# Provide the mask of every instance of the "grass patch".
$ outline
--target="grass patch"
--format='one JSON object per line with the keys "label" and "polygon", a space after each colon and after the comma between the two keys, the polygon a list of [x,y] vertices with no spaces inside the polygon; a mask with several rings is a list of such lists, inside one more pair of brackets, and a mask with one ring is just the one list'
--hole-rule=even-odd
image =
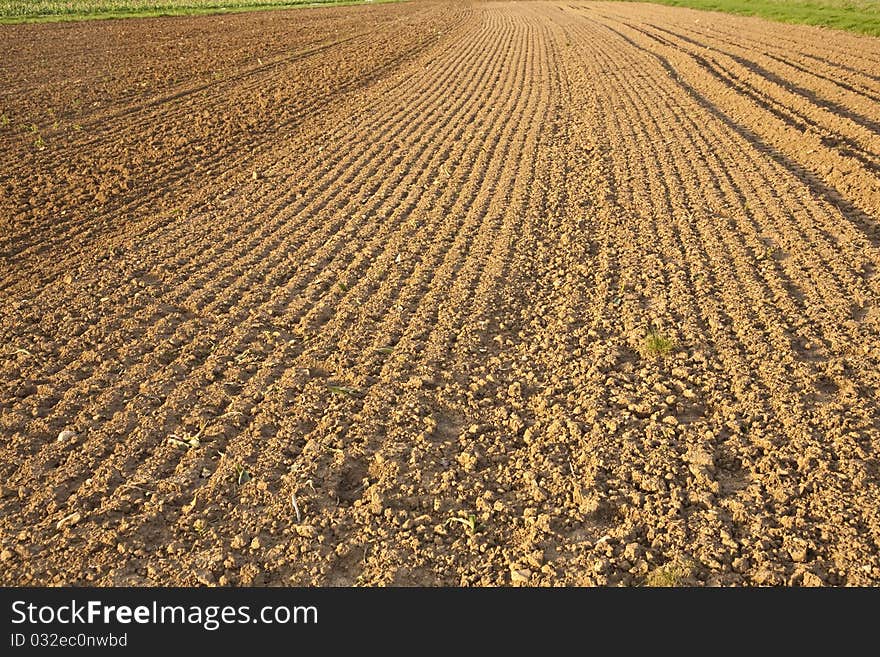
{"label": "grass patch", "polygon": [[665,587],[679,587],[684,585],[688,574],[686,570],[675,565],[670,564],[666,566],[656,569],[648,573],[645,579],[644,585],[648,587],[660,588]]}
{"label": "grass patch", "polygon": [[654,3],[759,17],[781,22],[814,25],[861,33],[880,37],[880,0],[649,0]]}
{"label": "grass patch", "polygon": [[399,1],[395,0],[228,0],[224,2],[220,0],[0,0],[0,24],[7,24],[121,18],[236,13],[248,11],[328,6],[343,6],[368,3],[375,4]]}
{"label": "grass patch", "polygon": [[342,396],[355,396],[360,393],[359,389],[353,387],[340,385],[327,384],[327,388],[331,393]]}
{"label": "grass patch", "polygon": [[648,587],[679,587],[692,585],[697,564],[690,556],[679,556],[663,566],[659,566],[646,574],[643,584]]}
{"label": "grass patch", "polygon": [[675,346],[674,341],[660,332],[652,331],[647,335],[643,344],[643,352],[648,356],[652,357],[665,358],[671,354]]}

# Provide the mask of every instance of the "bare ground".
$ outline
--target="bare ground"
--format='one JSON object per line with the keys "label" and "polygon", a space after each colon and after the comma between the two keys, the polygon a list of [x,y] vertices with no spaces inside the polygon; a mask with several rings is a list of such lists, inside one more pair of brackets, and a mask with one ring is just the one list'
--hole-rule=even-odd
{"label": "bare ground", "polygon": [[418,3],[370,7],[0,28],[0,555],[2,584],[209,585],[450,585],[565,584],[878,585],[880,576],[880,40],[681,9],[629,3]]}

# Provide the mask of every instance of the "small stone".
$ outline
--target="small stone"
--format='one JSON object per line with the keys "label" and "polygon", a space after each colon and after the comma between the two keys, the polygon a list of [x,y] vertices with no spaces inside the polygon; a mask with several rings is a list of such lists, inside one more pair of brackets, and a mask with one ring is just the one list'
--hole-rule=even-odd
{"label": "small stone", "polygon": [[76,433],[69,429],[67,429],[60,432],[57,437],[57,442],[65,442],[76,438]]}
{"label": "small stone", "polygon": [[11,560],[14,555],[12,551],[8,549],[4,549],[0,554],[0,561],[5,562]]}
{"label": "small stone", "polygon": [[252,174],[252,178],[253,180],[257,180],[260,178],[260,174],[259,172],[255,170]]}
{"label": "small stone", "polygon": [[521,384],[518,382],[513,382],[508,388],[507,392],[508,396],[513,398],[517,398],[521,397],[522,391]]}
{"label": "small stone", "polygon": [[261,543],[258,537],[254,537],[250,544],[250,548],[253,550],[257,550],[261,547]]}
{"label": "small stone", "polygon": [[528,569],[511,569],[511,583],[527,583],[530,579],[532,572]]}
{"label": "small stone", "polygon": [[476,435],[479,431],[481,427],[477,424],[471,424],[468,429],[468,433],[472,435]]}

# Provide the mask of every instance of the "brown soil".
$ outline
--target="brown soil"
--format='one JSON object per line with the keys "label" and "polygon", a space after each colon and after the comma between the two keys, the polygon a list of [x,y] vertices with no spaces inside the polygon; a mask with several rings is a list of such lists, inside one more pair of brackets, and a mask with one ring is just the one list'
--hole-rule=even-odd
{"label": "brown soil", "polygon": [[211,585],[880,584],[880,40],[642,3],[420,3],[207,17],[3,27],[0,33],[0,444],[0,584]]}

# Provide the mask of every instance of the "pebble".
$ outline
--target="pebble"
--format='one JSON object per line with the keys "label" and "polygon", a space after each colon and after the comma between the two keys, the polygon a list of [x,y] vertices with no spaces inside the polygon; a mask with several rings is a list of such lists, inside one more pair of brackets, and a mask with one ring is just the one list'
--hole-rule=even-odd
{"label": "pebble", "polygon": [[73,430],[65,429],[58,434],[57,439],[58,442],[65,442],[70,440],[75,439],[77,434]]}
{"label": "pebble", "polygon": [[511,569],[511,579],[512,583],[527,583],[530,579],[532,572],[528,569]]}
{"label": "pebble", "polygon": [[0,561],[5,562],[10,560],[15,555],[12,551],[8,549],[4,549],[0,554]]}

